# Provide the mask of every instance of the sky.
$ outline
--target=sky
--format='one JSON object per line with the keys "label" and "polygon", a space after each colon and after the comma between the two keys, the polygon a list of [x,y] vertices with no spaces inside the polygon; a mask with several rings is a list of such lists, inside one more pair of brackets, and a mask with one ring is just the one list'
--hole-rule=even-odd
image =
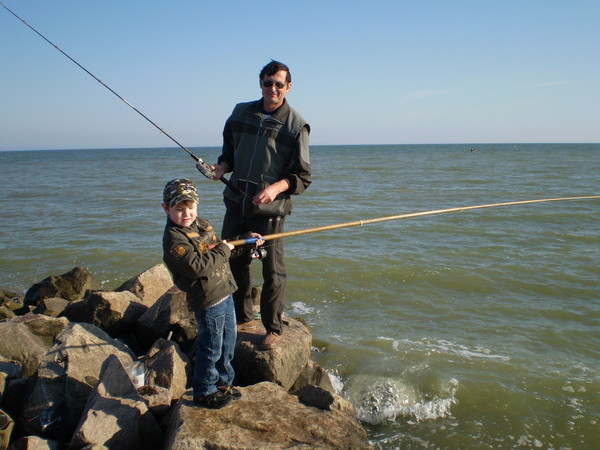
{"label": "sky", "polygon": [[[127,0],[84,1],[80,0],[0,0],[29,24],[186,147],[221,146],[223,125],[236,103],[260,99],[258,73],[272,58],[288,64],[294,81],[287,100],[311,125],[311,145],[570,142],[600,143],[600,3],[596,0],[408,0],[289,0],[285,1]],[[0,150],[169,147],[176,146],[156,128],[6,10],[0,6]]]}

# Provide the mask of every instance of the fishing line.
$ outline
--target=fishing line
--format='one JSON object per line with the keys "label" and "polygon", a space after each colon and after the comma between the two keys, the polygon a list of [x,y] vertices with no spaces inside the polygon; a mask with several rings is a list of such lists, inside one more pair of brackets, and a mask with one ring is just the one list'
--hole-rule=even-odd
{"label": "fishing line", "polygon": [[[1,1],[0,5],[24,24],[80,68],[102,85],[123,102],[146,120],[178,146],[191,156],[196,162],[196,168],[206,177],[210,179],[214,176],[214,171],[200,158],[180,143],[162,128],[111,88],[100,79],[79,63],[56,45],[18,15],[10,9]],[[249,196],[223,176],[219,180],[243,195],[247,197]]]}
{"label": "fishing line", "polygon": [[[569,197],[541,199],[518,201],[482,205],[468,206],[434,210],[412,213],[388,216],[370,219],[309,228],[292,231],[266,235],[261,238],[266,241],[279,238],[287,237],[319,232],[348,227],[361,226],[368,224],[403,219],[446,213],[466,211],[486,208],[517,205],[546,202],[589,199],[600,199],[600,196],[579,196],[577,197]],[[227,242],[236,246],[247,244],[254,244],[257,239],[255,238],[241,239],[229,241]]]}

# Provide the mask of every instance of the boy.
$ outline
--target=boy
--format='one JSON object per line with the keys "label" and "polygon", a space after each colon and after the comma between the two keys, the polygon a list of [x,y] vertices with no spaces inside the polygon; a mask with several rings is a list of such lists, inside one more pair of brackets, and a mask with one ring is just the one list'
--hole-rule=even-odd
{"label": "boy", "polygon": [[[164,188],[162,206],[168,217],[163,237],[163,259],[173,278],[174,284],[187,294],[186,299],[190,308],[195,313],[198,329],[197,348],[192,382],[194,405],[215,409],[226,406],[232,399],[241,397],[241,393],[232,386],[235,374],[231,364],[234,354],[236,339],[236,320],[232,294],[237,288],[229,267],[229,259],[234,246],[224,241],[219,241],[212,227],[208,221],[197,216],[198,194],[192,180],[181,178],[169,181]],[[259,238],[256,245],[262,245],[261,236],[251,232],[251,236]]]}

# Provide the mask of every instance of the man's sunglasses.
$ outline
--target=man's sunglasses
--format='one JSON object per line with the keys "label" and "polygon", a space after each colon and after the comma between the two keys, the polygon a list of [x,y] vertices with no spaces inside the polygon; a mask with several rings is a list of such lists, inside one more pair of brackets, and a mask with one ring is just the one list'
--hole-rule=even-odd
{"label": "man's sunglasses", "polygon": [[283,89],[286,85],[288,83],[275,82],[271,80],[267,80],[262,82],[263,87],[270,88],[274,86],[274,84],[277,89]]}

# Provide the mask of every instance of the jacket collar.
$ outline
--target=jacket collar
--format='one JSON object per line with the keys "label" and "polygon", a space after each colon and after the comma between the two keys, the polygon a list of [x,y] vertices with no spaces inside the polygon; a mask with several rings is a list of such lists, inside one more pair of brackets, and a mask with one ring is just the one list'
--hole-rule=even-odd
{"label": "jacket collar", "polygon": [[[285,122],[285,120],[289,114],[290,107],[285,97],[283,103],[271,117],[281,122]],[[262,98],[252,103],[248,109],[248,112],[258,115],[262,115],[262,107],[263,103]]]}

